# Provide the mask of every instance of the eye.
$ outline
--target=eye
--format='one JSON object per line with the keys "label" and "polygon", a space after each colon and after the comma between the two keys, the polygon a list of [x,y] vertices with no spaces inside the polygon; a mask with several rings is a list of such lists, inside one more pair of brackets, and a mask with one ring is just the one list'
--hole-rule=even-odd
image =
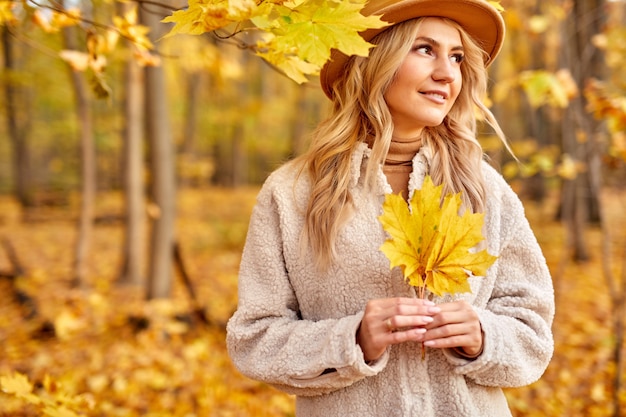
{"label": "eye", "polygon": [[420,45],[416,45],[411,49],[415,52],[427,55],[431,55],[432,53],[432,48],[430,45],[422,44],[418,44]]}
{"label": "eye", "polygon": [[460,53],[456,54],[454,54],[451,56],[451,60],[456,63],[459,64],[463,62],[465,57],[464,58],[464,54]]}

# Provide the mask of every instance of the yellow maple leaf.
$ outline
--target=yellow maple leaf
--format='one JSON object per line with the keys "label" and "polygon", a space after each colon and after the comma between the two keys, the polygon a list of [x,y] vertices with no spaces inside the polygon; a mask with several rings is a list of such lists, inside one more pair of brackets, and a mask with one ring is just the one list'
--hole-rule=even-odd
{"label": "yellow maple leaf", "polygon": [[319,70],[319,66],[314,65],[297,58],[296,56],[290,56],[272,51],[273,52],[259,52],[256,54],[271,64],[283,71],[286,75],[297,83],[300,84],[307,82],[306,74],[314,74]]}
{"label": "yellow maple leaf", "polygon": [[22,396],[31,393],[33,389],[33,385],[31,384],[26,376],[17,372],[12,375],[9,375],[0,377],[0,386],[2,391],[9,394],[13,394],[18,396]]}
{"label": "yellow maple leaf", "polygon": [[500,1],[489,1],[490,4],[500,12],[502,12],[505,10],[503,6],[500,3]]}
{"label": "yellow maple leaf", "polygon": [[321,67],[330,57],[330,50],[334,48],[339,50],[348,55],[367,56],[372,45],[364,40],[358,33],[369,28],[380,28],[388,25],[377,16],[363,16],[360,12],[365,2],[338,2],[331,0],[309,0],[291,9],[284,6],[275,7],[283,17],[275,21],[276,25],[272,31],[276,36],[273,42],[273,47],[280,51],[294,51],[300,59]]}
{"label": "yellow maple leaf", "polygon": [[463,292],[472,292],[467,280],[471,276],[485,276],[487,268],[498,258],[484,250],[478,251],[472,250],[484,239],[481,233],[485,214],[466,211],[460,216],[461,200],[461,193],[446,195],[441,205],[442,186],[434,186],[431,178],[427,175],[421,190],[416,190],[408,206],[402,195],[388,194],[383,205],[383,213],[379,218],[383,228],[390,236],[381,247],[381,251],[389,258],[391,268],[400,267],[409,284],[418,288],[419,295],[423,298],[427,290],[439,296]]}
{"label": "yellow maple leaf", "polygon": [[152,49],[153,46],[147,35],[150,29],[143,25],[138,24],[137,8],[135,7],[126,12],[123,16],[114,16],[113,21],[120,34],[134,43],[139,48],[146,50]]}
{"label": "yellow maple leaf", "polygon": [[14,396],[32,404],[38,404],[41,402],[39,398],[32,393],[33,389],[33,384],[29,381],[27,375],[16,372],[11,375],[0,376],[0,390],[5,393]]}
{"label": "yellow maple leaf", "polygon": [[81,9],[75,8],[69,8],[61,12],[53,11],[51,20],[50,25],[55,28],[60,29],[60,28],[69,27],[77,25],[81,22]]}
{"label": "yellow maple leaf", "polygon": [[299,83],[307,81],[306,76],[317,74],[322,67],[330,58],[332,49],[337,49],[347,55],[367,56],[373,45],[363,40],[359,33],[369,28],[379,28],[389,25],[377,16],[365,16],[360,13],[365,4],[365,0],[306,0],[280,1],[262,0],[258,2],[251,0],[190,0],[186,9],[176,11],[161,21],[175,24],[166,37],[176,34],[198,35],[234,24],[241,31],[256,30],[263,34],[254,47],[258,55]]}
{"label": "yellow maple leaf", "polygon": [[175,24],[171,31],[164,37],[169,37],[175,34],[183,34],[198,35],[218,29],[222,28],[232,23],[245,20],[252,12],[251,8],[255,6],[254,4],[238,2],[232,4],[227,0],[190,0],[187,8],[176,11],[171,15],[164,18],[162,22]]}

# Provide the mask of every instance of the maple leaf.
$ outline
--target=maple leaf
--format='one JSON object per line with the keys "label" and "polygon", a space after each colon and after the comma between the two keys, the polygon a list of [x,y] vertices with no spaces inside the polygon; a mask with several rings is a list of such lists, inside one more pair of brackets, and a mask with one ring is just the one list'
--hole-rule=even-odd
{"label": "maple leaf", "polygon": [[138,24],[137,9],[135,6],[122,16],[113,16],[113,22],[115,26],[119,31],[119,33],[134,43],[138,47],[147,50],[154,48],[147,35],[150,29],[143,25]]}
{"label": "maple leaf", "polygon": [[332,49],[337,49],[347,55],[367,56],[373,45],[363,40],[359,33],[369,28],[379,28],[389,25],[377,16],[365,16],[360,13],[365,4],[365,0],[301,0],[284,2],[262,1],[257,4],[251,0],[190,0],[187,8],[175,12],[161,21],[176,23],[166,37],[176,34],[186,34],[197,35],[235,24],[239,30],[244,30],[252,25],[264,35],[255,46],[256,53],[298,83],[307,82],[306,75],[317,74],[324,64],[329,60]]}
{"label": "maple leaf", "polygon": [[330,50],[335,48],[347,55],[367,56],[372,45],[364,40],[358,33],[368,28],[379,28],[388,25],[375,16],[362,16],[359,11],[364,7],[364,2],[356,2],[325,0],[308,0],[291,9],[284,6],[277,7],[283,18],[277,20],[277,25],[271,32],[276,36],[273,40],[272,44],[275,49],[284,51],[295,50],[299,58],[314,65],[322,66],[330,57]]}
{"label": "maple leaf", "polygon": [[29,382],[27,377],[24,375],[17,372],[10,376],[4,376],[0,377],[0,386],[3,392],[19,396],[23,396],[31,393],[33,389],[33,385]]}
{"label": "maple leaf", "polygon": [[268,52],[264,53],[260,52],[257,55],[283,71],[285,75],[286,75],[297,83],[301,84],[307,81],[305,74],[315,74],[319,69],[319,67],[301,60],[294,56],[284,56],[284,54]]}
{"label": "maple leaf", "polygon": [[33,389],[33,384],[29,381],[27,376],[17,372],[12,375],[0,376],[0,387],[2,392],[21,398],[32,404],[39,404],[40,402],[39,398],[32,393]]}
{"label": "maple leaf", "polygon": [[81,10],[75,7],[67,9],[62,12],[52,12],[52,18],[50,24],[53,28],[60,29],[65,27],[69,27],[77,25],[81,22]]}
{"label": "maple leaf", "polygon": [[500,3],[500,1],[489,1],[488,3],[490,4],[500,12],[502,12],[505,10],[503,6]]}
{"label": "maple leaf", "polygon": [[164,18],[161,22],[168,22],[176,24],[165,37],[169,37],[175,34],[183,34],[198,35],[218,29],[222,28],[236,22],[242,22],[256,16],[258,7],[254,1],[248,0],[190,0],[187,9],[176,11],[171,15]]}
{"label": "maple leaf", "polygon": [[416,190],[408,206],[402,195],[388,194],[383,205],[383,213],[379,218],[383,228],[390,236],[381,247],[381,251],[389,258],[391,268],[400,267],[409,284],[418,288],[420,297],[424,298],[426,289],[439,296],[463,292],[472,292],[467,279],[471,276],[485,276],[487,268],[498,258],[484,250],[472,251],[484,239],[481,231],[485,214],[466,211],[461,215],[458,214],[461,207],[461,194],[448,194],[440,206],[442,186],[434,186],[431,178],[427,175],[421,190]]}

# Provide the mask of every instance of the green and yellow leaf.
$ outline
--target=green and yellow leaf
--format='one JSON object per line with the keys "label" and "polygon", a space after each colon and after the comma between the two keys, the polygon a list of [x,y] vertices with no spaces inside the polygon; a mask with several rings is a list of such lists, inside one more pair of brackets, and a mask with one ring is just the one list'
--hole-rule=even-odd
{"label": "green and yellow leaf", "polygon": [[258,4],[251,0],[191,0],[187,9],[174,12],[162,21],[176,24],[166,36],[177,34],[189,34],[196,35],[233,25],[239,30],[250,28],[261,31],[264,35],[255,46],[258,55],[262,57],[299,83],[305,82],[307,75],[317,74],[324,64],[329,60],[332,49],[337,49],[347,55],[367,56],[373,45],[363,40],[359,33],[369,28],[380,28],[388,25],[377,16],[363,16],[360,12],[365,4],[364,0],[314,0],[281,2],[263,1]]}

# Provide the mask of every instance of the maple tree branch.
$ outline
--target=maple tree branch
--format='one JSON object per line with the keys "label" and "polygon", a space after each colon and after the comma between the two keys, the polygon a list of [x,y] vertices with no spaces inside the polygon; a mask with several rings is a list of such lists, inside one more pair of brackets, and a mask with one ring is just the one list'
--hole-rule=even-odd
{"label": "maple tree branch", "polygon": [[136,3],[142,7],[146,5],[151,5],[155,6],[160,7],[169,11],[179,11],[184,9],[187,7],[176,7],[162,3],[157,1],[147,0],[132,0]]}
{"label": "maple tree branch", "polygon": [[58,13],[87,24],[98,28],[105,29],[112,29],[110,26],[88,19],[81,17],[77,17],[68,12],[62,5],[56,6],[47,5],[39,3],[34,0],[32,0],[29,2],[40,8],[50,10]]}

